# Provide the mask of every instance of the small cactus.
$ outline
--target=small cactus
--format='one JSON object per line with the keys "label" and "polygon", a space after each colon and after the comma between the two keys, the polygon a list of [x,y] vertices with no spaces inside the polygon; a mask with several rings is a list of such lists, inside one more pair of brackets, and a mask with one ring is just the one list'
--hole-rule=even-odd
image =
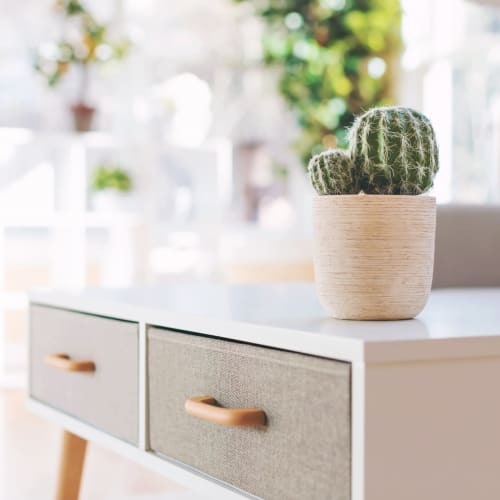
{"label": "small cactus", "polygon": [[439,154],[434,131],[430,121],[422,114],[409,108],[399,107],[381,107],[372,109],[356,119],[350,131],[350,144],[349,151],[337,150],[329,150],[313,157],[310,161],[308,168],[311,182],[319,195],[357,194],[361,191],[367,194],[408,195],[416,195],[424,193],[432,187],[435,175],[439,167]]}
{"label": "small cactus", "polygon": [[359,192],[355,176],[354,164],[347,151],[338,149],[331,149],[314,156],[310,161],[308,166],[308,170],[312,185],[318,194],[324,195],[355,194]]}
{"label": "small cactus", "polygon": [[374,108],[357,118],[350,131],[350,152],[354,162],[360,189],[367,194],[417,195],[425,192],[431,188],[439,166],[438,149],[433,128],[428,118],[413,109],[401,107],[382,107]]}

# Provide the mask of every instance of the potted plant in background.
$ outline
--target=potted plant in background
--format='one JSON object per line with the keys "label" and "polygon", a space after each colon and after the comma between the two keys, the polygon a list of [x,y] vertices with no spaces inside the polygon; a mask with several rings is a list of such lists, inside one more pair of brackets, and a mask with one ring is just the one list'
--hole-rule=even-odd
{"label": "potted plant in background", "polygon": [[313,157],[308,166],[311,181],[318,195],[313,200],[315,278],[320,301],[328,313],[335,318],[362,320],[391,320],[414,318],[423,308],[430,292],[433,271],[436,208],[434,196],[420,196],[430,189],[439,166],[437,145],[433,128],[427,117],[412,109],[400,107],[383,107],[372,109],[356,119],[350,131],[348,150],[329,150]]}
{"label": "potted plant in background", "polygon": [[58,85],[64,75],[74,66],[77,70],[79,79],[77,96],[70,108],[73,116],[74,129],[79,132],[91,131],[93,118],[96,110],[90,103],[88,94],[90,79],[90,72],[92,65],[122,58],[126,55],[130,45],[128,39],[112,40],[108,34],[108,27],[98,22],[94,16],[77,0],[58,0],[56,4],[56,11],[61,14],[66,22],[66,35],[57,42],[41,44],[35,57],[35,69],[45,77],[49,86],[54,87]]}
{"label": "potted plant in background", "polygon": [[334,0],[311,1],[297,0],[233,0],[238,3],[248,3],[253,5],[256,13],[263,21],[263,58],[265,63],[279,69],[279,91],[293,112],[301,131],[294,146],[305,166],[309,160],[311,153],[315,154],[332,147],[346,147],[348,138],[346,132],[355,115],[371,107],[393,104],[394,73],[397,68],[398,53],[401,46],[401,2],[397,0],[372,0],[356,1]]}
{"label": "potted plant in background", "polygon": [[93,206],[96,211],[101,212],[114,212],[128,210],[130,203],[130,193],[132,189],[132,181],[128,172],[117,165],[103,163],[97,166],[93,172],[92,176],[91,189],[93,192]]}

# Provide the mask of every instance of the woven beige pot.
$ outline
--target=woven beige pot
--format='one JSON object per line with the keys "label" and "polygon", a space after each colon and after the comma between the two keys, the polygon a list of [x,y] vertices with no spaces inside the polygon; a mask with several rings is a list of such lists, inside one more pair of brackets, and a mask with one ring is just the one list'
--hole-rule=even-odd
{"label": "woven beige pot", "polygon": [[435,198],[429,196],[377,195],[362,195],[349,195],[316,196],[313,201],[314,243],[314,256],[315,278],[319,300],[328,313],[335,318],[357,320],[392,320],[412,318],[419,314],[425,305],[431,289],[433,271],[436,211]]}

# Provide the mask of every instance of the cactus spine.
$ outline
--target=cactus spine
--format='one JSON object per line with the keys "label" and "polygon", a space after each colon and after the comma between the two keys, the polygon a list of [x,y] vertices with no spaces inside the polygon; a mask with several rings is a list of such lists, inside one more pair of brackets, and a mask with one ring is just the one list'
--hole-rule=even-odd
{"label": "cactus spine", "polygon": [[315,156],[310,160],[308,168],[310,178],[313,186],[318,194],[323,195],[356,194],[359,190],[354,174],[355,174],[354,164],[347,151],[336,149],[332,149],[319,154]]}
{"label": "cactus spine", "polygon": [[401,107],[383,107],[372,109],[356,119],[350,131],[350,151],[334,150],[327,151],[313,157],[309,164],[309,174],[314,188],[320,195],[343,194],[354,194],[362,191],[367,194],[406,195],[416,195],[424,193],[432,187],[435,175],[439,167],[439,155],[434,130],[428,118],[413,109]]}
{"label": "cactus spine", "polygon": [[360,190],[368,194],[390,194],[417,195],[423,193],[432,187],[434,178],[439,166],[438,149],[433,128],[428,118],[413,109],[401,107],[383,107],[372,109],[357,118],[350,132],[350,150],[359,179]]}

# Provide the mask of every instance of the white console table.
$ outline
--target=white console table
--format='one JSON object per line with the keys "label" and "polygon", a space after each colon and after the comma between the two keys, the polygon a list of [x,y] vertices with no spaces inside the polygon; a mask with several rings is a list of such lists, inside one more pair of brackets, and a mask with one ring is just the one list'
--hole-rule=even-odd
{"label": "white console table", "polygon": [[[500,496],[500,289],[462,289],[434,291],[424,312],[415,320],[391,322],[355,322],[326,319],[311,285],[200,286],[72,292],[33,292],[31,298],[29,406],[33,411],[60,424],[65,433],[58,499],[76,500],[87,440],[105,446],[200,492],[204,498],[224,499],[252,496],[283,500],[296,498],[346,500],[492,500]],[[201,396],[213,397],[217,401],[192,399]]]}

